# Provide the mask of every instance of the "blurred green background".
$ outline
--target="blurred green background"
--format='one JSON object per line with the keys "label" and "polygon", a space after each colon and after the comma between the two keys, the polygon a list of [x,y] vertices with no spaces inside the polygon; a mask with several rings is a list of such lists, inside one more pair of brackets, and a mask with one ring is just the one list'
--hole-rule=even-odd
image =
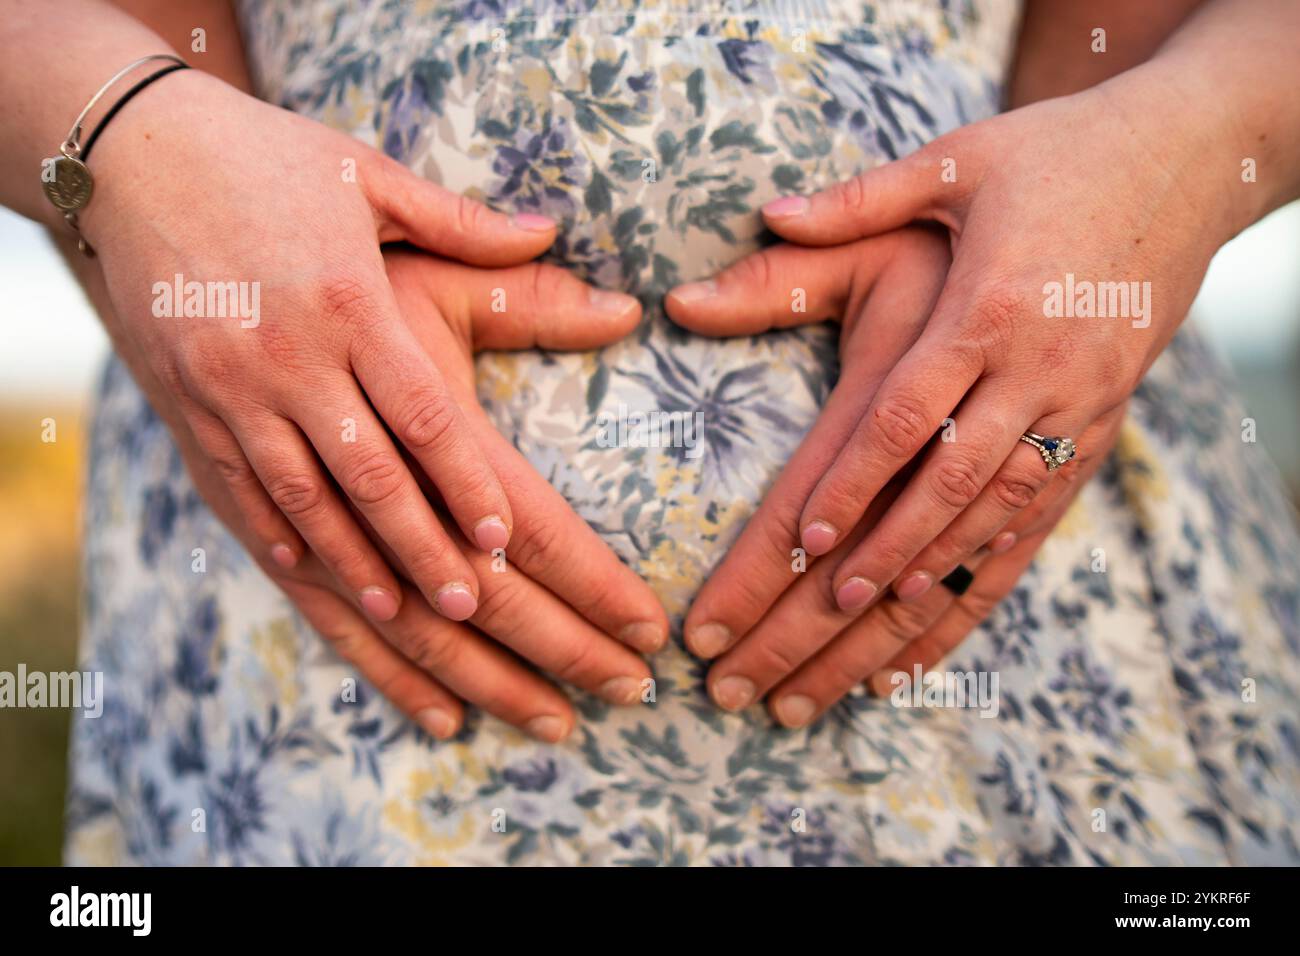
{"label": "blurred green background", "polygon": [[[74,670],[79,604],[80,493],[84,476],[84,421],[92,382],[107,348],[106,339],[80,292],[40,229],[0,208],[0,288],[5,289],[0,327],[0,670],[15,671],[19,661],[42,671]],[[1278,462],[1300,502],[1300,267],[1300,204],[1293,204],[1243,234],[1219,252],[1192,316],[1237,367],[1249,413],[1258,421],[1259,441]],[[58,864],[61,850],[68,710],[0,710],[0,864]],[[56,418],[58,442],[47,445],[40,440],[42,419]]]}

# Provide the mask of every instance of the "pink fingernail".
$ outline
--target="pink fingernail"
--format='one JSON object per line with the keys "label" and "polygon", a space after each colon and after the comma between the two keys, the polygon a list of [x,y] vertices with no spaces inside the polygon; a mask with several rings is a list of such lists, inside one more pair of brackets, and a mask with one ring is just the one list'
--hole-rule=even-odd
{"label": "pink fingernail", "polygon": [[556,228],[556,222],[549,217],[528,213],[520,213],[511,217],[511,225],[518,229],[534,232],[545,232]]}
{"label": "pink fingernail", "polygon": [[717,285],[715,281],[709,280],[702,282],[688,283],[675,288],[669,293],[671,297],[684,304],[688,304],[717,296]]}
{"label": "pink fingernail", "polygon": [[779,218],[790,217],[804,214],[808,209],[810,204],[807,198],[802,196],[786,196],[770,202],[762,207],[763,215],[773,218]]}
{"label": "pink fingernail", "polygon": [[989,544],[989,551],[993,554],[1001,554],[1006,552],[1016,545],[1017,539],[1016,534],[1009,532],[1004,532],[997,535]]}
{"label": "pink fingernail", "polygon": [[498,517],[494,515],[481,521],[474,529],[474,537],[479,548],[487,552],[491,552],[499,548],[504,549],[509,542],[509,532],[504,522]]}
{"label": "pink fingernail", "polygon": [[644,653],[654,653],[661,649],[666,642],[667,636],[665,629],[660,625],[649,622],[635,622],[624,627],[619,635],[622,642],[631,646]]}
{"label": "pink fingernail", "polygon": [[381,622],[391,620],[398,612],[398,603],[396,597],[388,590],[378,587],[367,587],[359,593],[359,602],[363,609],[373,620]]}
{"label": "pink fingernail", "polygon": [[620,318],[636,309],[639,301],[634,297],[624,293],[608,290],[591,288],[588,293],[589,305],[596,311],[604,314],[612,318]]}
{"label": "pink fingernail", "polygon": [[806,551],[815,556],[824,554],[833,548],[839,536],[837,530],[827,522],[820,520],[815,520],[802,530],[801,542]]}
{"label": "pink fingernail", "polygon": [[916,600],[930,590],[934,582],[933,576],[929,572],[919,571],[907,576],[900,582],[896,590],[897,595],[901,601],[909,601]]}
{"label": "pink fingernail", "polygon": [[568,733],[568,725],[566,720],[558,716],[543,715],[531,719],[525,723],[525,729],[535,737],[549,743],[556,743],[563,739]]}
{"label": "pink fingernail", "polygon": [[270,549],[270,554],[274,562],[285,569],[291,569],[297,565],[297,558],[293,550],[286,545],[281,543],[277,543]]}
{"label": "pink fingernail", "polygon": [[442,709],[431,707],[419,712],[416,717],[423,729],[437,740],[446,740],[453,736],[457,729],[457,721],[452,715]]}
{"label": "pink fingernail", "polygon": [[698,656],[706,659],[714,657],[721,653],[730,645],[732,632],[726,625],[715,622],[708,622],[691,630],[688,642],[690,649]]}
{"label": "pink fingernail", "polygon": [[836,591],[836,603],[842,611],[849,612],[860,610],[868,604],[878,591],[877,586],[863,578],[854,576],[846,580]]}
{"label": "pink fingernail", "polygon": [[800,694],[792,694],[783,698],[774,705],[777,718],[782,725],[788,728],[799,728],[805,726],[812,718],[816,710],[816,702],[810,697]]}
{"label": "pink fingernail", "polygon": [[477,609],[477,602],[471,590],[464,583],[456,582],[447,585],[440,589],[435,596],[435,604],[439,612],[445,617],[454,621],[462,621],[471,617]]}

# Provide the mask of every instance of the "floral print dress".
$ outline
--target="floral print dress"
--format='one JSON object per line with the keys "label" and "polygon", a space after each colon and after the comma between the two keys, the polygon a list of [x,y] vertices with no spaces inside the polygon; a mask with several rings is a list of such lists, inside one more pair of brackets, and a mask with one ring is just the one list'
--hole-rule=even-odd
{"label": "floral print dress", "polygon": [[[548,747],[481,713],[450,743],[431,740],[364,684],[354,702],[338,693],[351,670],[328,650],[197,497],[168,434],[117,361],[106,370],[94,431],[86,541],[87,608],[82,667],[107,673],[103,717],[75,720],[66,858],[75,863],[215,864],[1293,864],[1300,856],[1300,551],[1294,521],[1261,447],[1241,440],[1243,413],[1214,357],[1185,329],[1136,394],[1119,446],[1008,598],[951,657],[948,669],[998,671],[1002,704],[995,720],[968,709],[908,709],[850,696],[807,730],[777,729],[761,707],[727,715],[705,697],[702,666],[681,647],[680,618],[816,415],[836,375],[834,330],[824,326],[716,342],[681,333],[662,316],[661,298],[674,283],[704,278],[760,246],[759,205],[781,194],[819,189],[997,111],[1019,10],[996,0],[704,0],[451,0],[447,2],[301,0],[242,4],[244,37],[261,96],[378,146],[420,174],[504,210],[541,212],[562,222],[552,260],[594,284],[638,294],[647,318],[630,339],[593,354],[488,354],[479,359],[481,397],[500,428],[663,599],[676,625],[672,646],[655,658],[656,702],[623,711],[578,694],[579,725],[568,743]],[[602,448],[598,419],[618,407],[703,412],[703,455],[668,448]],[[193,548],[206,549],[207,573],[192,573]]]}

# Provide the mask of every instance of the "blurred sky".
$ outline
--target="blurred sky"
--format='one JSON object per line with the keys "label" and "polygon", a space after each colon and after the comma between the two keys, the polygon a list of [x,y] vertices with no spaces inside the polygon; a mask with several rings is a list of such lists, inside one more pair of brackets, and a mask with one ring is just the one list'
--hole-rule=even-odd
{"label": "blurred sky", "polygon": [[[1252,227],[1223,248],[1215,258],[1193,310],[1193,318],[1238,368],[1250,411],[1260,422],[1262,440],[1296,485],[1300,485],[1300,424],[1296,413],[1300,406],[1300,203],[1293,203]],[[0,404],[30,398],[79,399],[87,394],[108,344],[100,325],[40,228],[0,207],[0,287],[6,291],[3,318],[0,322]]]}

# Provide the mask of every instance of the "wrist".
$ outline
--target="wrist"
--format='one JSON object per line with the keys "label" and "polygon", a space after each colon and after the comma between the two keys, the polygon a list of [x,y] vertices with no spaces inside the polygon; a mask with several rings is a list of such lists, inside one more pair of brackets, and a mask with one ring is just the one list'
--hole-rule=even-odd
{"label": "wrist", "polygon": [[128,219],[152,213],[151,202],[181,179],[199,172],[192,154],[202,124],[230,109],[230,96],[245,96],[222,82],[194,68],[169,73],[140,91],[100,130],[92,155],[87,162],[95,181],[94,195],[78,216],[82,234],[96,248],[108,240]]}

